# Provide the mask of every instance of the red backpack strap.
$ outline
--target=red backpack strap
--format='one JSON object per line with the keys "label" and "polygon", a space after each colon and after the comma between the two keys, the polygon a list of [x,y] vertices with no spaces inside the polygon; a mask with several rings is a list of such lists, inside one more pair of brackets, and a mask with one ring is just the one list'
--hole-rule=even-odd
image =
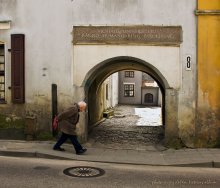
{"label": "red backpack strap", "polygon": [[57,130],[58,128],[58,119],[56,115],[53,120],[53,126],[52,124],[53,130]]}

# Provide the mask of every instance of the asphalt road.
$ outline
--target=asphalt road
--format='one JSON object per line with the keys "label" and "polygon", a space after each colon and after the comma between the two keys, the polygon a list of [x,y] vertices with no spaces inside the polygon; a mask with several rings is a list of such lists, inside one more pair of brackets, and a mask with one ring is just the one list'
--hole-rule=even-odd
{"label": "asphalt road", "polygon": [[[196,187],[200,188],[207,187],[220,188],[220,169],[214,168],[197,168],[175,167],[161,167],[138,165],[126,165],[106,163],[83,162],[79,161],[55,160],[28,158],[4,157],[0,156],[0,187],[3,188],[66,188],[74,187],[81,188],[124,188],[142,188],[161,187],[165,188],[176,187],[188,187],[186,188]],[[98,174],[96,170],[86,169],[78,169],[78,172],[71,169],[68,172],[73,175],[78,175],[79,177],[68,176],[63,173],[64,169],[77,166],[86,166],[104,169],[105,173],[101,176],[97,177],[81,177],[87,175],[90,176]]]}

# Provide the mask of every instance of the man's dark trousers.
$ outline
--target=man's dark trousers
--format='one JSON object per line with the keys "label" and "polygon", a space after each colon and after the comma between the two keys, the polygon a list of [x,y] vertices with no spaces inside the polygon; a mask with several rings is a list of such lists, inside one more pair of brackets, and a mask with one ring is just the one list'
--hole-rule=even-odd
{"label": "man's dark trousers", "polygon": [[74,147],[76,152],[80,151],[81,149],[82,151],[82,146],[80,144],[77,139],[77,136],[76,135],[72,135],[66,134],[62,132],[62,133],[56,144],[54,145],[54,149],[56,149],[60,148],[61,145],[69,138]]}

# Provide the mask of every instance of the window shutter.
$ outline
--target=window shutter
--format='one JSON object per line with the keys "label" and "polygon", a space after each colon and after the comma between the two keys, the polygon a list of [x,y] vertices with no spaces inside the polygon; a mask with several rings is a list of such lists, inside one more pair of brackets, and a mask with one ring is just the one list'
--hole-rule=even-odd
{"label": "window shutter", "polygon": [[11,78],[12,98],[12,102],[15,103],[24,103],[25,101],[25,86],[24,67],[25,63],[24,59],[25,49],[24,42],[25,36],[22,34],[12,34],[11,37]]}

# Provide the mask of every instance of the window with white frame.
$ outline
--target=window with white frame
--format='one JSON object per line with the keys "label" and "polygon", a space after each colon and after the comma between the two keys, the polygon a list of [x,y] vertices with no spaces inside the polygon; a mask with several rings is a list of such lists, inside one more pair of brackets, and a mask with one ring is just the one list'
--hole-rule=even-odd
{"label": "window with white frame", "polygon": [[124,97],[134,97],[134,84],[124,84]]}

